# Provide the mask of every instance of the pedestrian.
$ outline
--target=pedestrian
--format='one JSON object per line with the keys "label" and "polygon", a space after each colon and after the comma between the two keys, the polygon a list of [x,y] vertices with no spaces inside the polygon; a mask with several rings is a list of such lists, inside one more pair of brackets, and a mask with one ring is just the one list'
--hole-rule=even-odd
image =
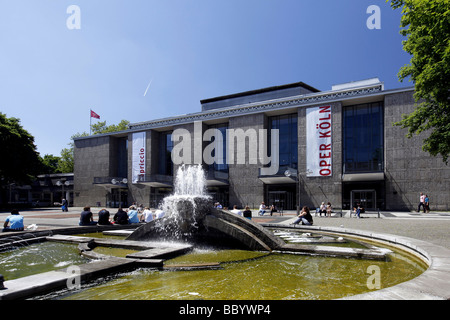
{"label": "pedestrian", "polygon": [[251,220],[252,218],[252,213],[249,207],[250,206],[246,206],[244,211],[243,212],[243,216],[248,219]]}
{"label": "pedestrian", "polygon": [[125,225],[129,223],[128,218],[128,216],[126,212],[120,207],[119,206],[117,213],[113,216],[114,224]]}
{"label": "pedestrian", "polygon": [[421,191],[419,199],[419,203],[417,211],[420,212],[420,209],[422,206],[424,214],[426,212],[425,205],[425,196]]}
{"label": "pedestrian", "polygon": [[310,213],[309,207],[305,206],[302,209],[302,210],[298,216],[298,218],[293,222],[294,226],[295,224],[299,224],[300,222],[304,225],[312,225],[313,223],[313,219]]}
{"label": "pedestrian", "polygon": [[[18,209],[14,209],[11,211],[11,215],[7,217],[4,223],[4,227],[2,231],[2,232],[15,231],[23,231],[24,229],[24,217],[19,213]],[[10,224],[10,226],[7,225]]]}
{"label": "pedestrian", "polygon": [[85,206],[87,207],[84,207],[82,212],[81,212],[79,224],[81,226],[85,226],[96,225],[97,223],[98,222],[93,220],[93,215],[91,211],[89,206]]}
{"label": "pedestrian", "polygon": [[424,201],[426,213],[429,213],[430,211],[429,203],[429,199],[428,195],[425,195],[425,200],[424,198],[425,203]]}
{"label": "pedestrian", "polygon": [[265,204],[266,203],[262,202],[259,208],[258,215],[262,216],[263,215],[264,215],[266,208]]}
{"label": "pedestrian", "polygon": [[68,212],[68,203],[67,199],[62,199],[62,206],[61,208],[63,212]]}
{"label": "pedestrian", "polygon": [[355,209],[355,214],[359,220],[360,217],[360,214],[362,210],[361,207],[360,203],[357,203],[357,205]]}
{"label": "pedestrian", "polygon": [[103,209],[98,212],[98,225],[109,225],[111,224],[110,219],[110,213],[108,210],[104,209]]}

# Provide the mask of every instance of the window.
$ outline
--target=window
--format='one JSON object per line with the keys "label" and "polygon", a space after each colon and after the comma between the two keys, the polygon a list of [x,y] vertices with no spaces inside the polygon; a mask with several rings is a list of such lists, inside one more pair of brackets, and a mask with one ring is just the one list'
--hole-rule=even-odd
{"label": "window", "polygon": [[164,175],[173,175],[173,165],[171,157],[171,153],[173,148],[173,141],[171,140],[172,134],[173,133],[162,133],[160,134],[159,145],[159,168],[158,173]]}
{"label": "window", "polygon": [[117,163],[117,177],[127,177],[128,173],[128,139],[127,137],[125,138],[121,138],[117,139],[117,151],[116,155]]}
{"label": "window", "polygon": [[222,140],[218,139],[218,141],[215,140],[215,136],[212,140],[215,144],[214,146],[215,148],[210,156],[215,157],[216,148],[221,148],[222,150],[222,160],[218,162],[222,162],[223,163],[218,163],[214,162],[214,163],[210,165],[210,170],[211,168],[215,171],[228,172],[228,166],[226,157],[227,153],[227,151],[226,130],[228,129],[228,124],[223,124],[210,125],[208,129],[216,129],[220,131],[222,135]]}
{"label": "window", "polygon": [[378,172],[383,171],[384,153],[383,124],[383,106],[381,102],[364,104],[345,107],[343,114],[343,155],[344,173]]}
{"label": "window", "polygon": [[[298,130],[297,125],[298,121],[297,114],[291,114],[289,115],[275,116],[269,118],[269,129],[278,129],[279,131],[279,165],[280,167],[279,172],[284,172],[288,168],[297,169],[298,159]],[[268,141],[271,141],[271,131],[269,130],[269,137]],[[270,148],[270,142],[269,144],[269,150]]]}

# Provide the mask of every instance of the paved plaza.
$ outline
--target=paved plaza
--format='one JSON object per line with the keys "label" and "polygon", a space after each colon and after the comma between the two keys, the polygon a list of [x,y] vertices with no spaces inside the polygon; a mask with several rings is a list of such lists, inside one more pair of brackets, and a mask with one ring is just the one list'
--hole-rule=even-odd
{"label": "paved plaza", "polygon": [[[314,220],[314,226],[333,227],[343,227],[347,228],[409,237],[429,242],[450,249],[450,212],[433,212],[427,213],[405,212],[380,212],[380,219],[377,213],[362,214],[360,219],[343,214],[343,218],[339,212],[333,214],[330,218],[326,217],[313,216]],[[78,226],[79,217],[82,210],[82,207],[71,207],[68,212],[62,212],[60,208],[52,207],[48,208],[39,208],[20,211],[24,218],[25,225],[28,226],[33,224],[37,224],[37,230],[47,230],[55,228],[61,228]],[[260,223],[270,223],[289,224],[296,220],[296,211],[290,211],[285,212],[281,215],[275,212],[272,217],[267,213],[263,216],[258,216],[257,210],[253,210],[253,221]],[[6,211],[0,211],[0,222],[2,225],[9,213]],[[98,212],[103,208],[91,208],[95,220]],[[110,209],[111,216],[115,215],[116,209]]]}
{"label": "paved plaza", "polygon": [[[450,262],[450,241],[448,235],[450,224],[450,213],[446,212],[420,213],[394,212],[378,212],[365,214],[359,219],[350,216],[348,212],[338,212],[329,217],[314,216],[314,226],[310,230],[324,229],[348,232],[353,233],[356,229],[357,234],[389,241],[406,244],[412,248],[420,248],[433,262],[427,270],[420,276],[412,280],[391,287],[348,298],[351,299],[419,299],[449,299],[448,283],[449,278],[448,273]],[[62,232],[74,228],[78,231],[78,221],[82,208],[75,207],[64,213],[58,208],[42,208],[22,211],[25,221],[25,226],[35,225],[41,231],[63,228]],[[50,286],[59,281],[61,286],[67,283],[67,272],[49,272],[44,278],[40,275],[27,277],[6,282],[11,287],[2,293],[10,298],[15,295],[29,294],[27,290]],[[290,211],[279,214],[259,216],[256,210],[254,210],[252,220],[267,226],[282,226],[291,225],[296,219],[296,211]],[[88,264],[88,266],[94,265],[107,272],[115,260],[111,258],[106,260],[107,266],[103,266],[104,261],[100,260],[100,267],[96,264]],[[0,212],[0,224],[8,216],[10,212]],[[100,208],[91,208],[95,219]],[[0,237],[10,237],[14,233],[4,232]],[[61,279],[56,280],[48,275],[58,274]],[[97,269],[88,268],[85,272],[98,272]],[[134,259],[125,259],[128,264]],[[303,225],[302,230],[311,228]],[[113,215],[116,210],[110,210]],[[154,254],[154,248],[149,250]]]}

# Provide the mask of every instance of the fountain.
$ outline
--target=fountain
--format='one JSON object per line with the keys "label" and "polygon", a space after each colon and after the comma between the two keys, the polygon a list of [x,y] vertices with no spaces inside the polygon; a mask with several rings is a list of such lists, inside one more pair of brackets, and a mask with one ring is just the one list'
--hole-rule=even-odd
{"label": "fountain", "polygon": [[[275,225],[262,225],[227,211],[213,208],[212,201],[205,191],[205,177],[201,166],[179,166],[176,175],[174,193],[164,199],[160,207],[166,213],[164,217],[142,225],[128,236],[125,240],[97,239],[90,237],[55,235],[46,237],[46,241],[58,241],[78,243],[80,251],[93,261],[79,266],[81,278],[91,278],[95,275],[116,273],[120,270],[135,270],[117,280],[108,281],[69,296],[68,299],[96,299],[100,296],[106,299],[245,299],[334,299],[369,292],[367,270],[375,265],[383,275],[390,275],[383,278],[383,286],[394,286],[408,279],[415,278],[426,269],[421,259],[401,255],[388,249],[365,243],[347,247],[350,234],[346,231],[322,229],[318,227],[298,228]],[[41,275],[21,278],[5,282],[6,290],[0,291],[0,298],[25,297],[38,287],[43,293],[50,287],[63,289],[71,275],[65,271],[50,271]],[[126,248],[139,251],[127,254],[125,258],[94,252],[96,246]],[[371,233],[367,240],[376,240]],[[161,283],[175,283],[169,287]],[[363,237],[359,231],[355,238]]]}
{"label": "fountain", "polygon": [[283,247],[283,242],[261,226],[227,211],[213,208],[212,198],[206,194],[205,175],[201,165],[191,166],[182,165],[178,168],[175,180],[174,194],[165,198],[160,208],[167,214],[161,219],[157,219],[140,227],[127,238],[127,240],[147,240],[186,241],[190,243],[197,243],[212,245],[217,244],[253,250],[271,251]]}

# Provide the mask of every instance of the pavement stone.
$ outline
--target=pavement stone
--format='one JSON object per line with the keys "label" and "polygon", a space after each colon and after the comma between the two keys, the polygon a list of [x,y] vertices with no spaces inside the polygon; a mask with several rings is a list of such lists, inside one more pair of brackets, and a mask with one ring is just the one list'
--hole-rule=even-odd
{"label": "pavement stone", "polygon": [[[353,218],[349,218],[348,214],[341,218],[341,212],[333,214],[330,218],[326,217],[313,216],[314,220],[314,226],[340,227],[408,237],[429,242],[450,249],[450,238],[449,234],[450,226],[450,212],[433,212],[429,213],[405,212],[380,212],[380,218],[375,214],[363,214],[361,219]],[[20,211],[24,218],[25,225],[28,226],[34,224],[38,226],[37,230],[47,230],[55,228],[73,227],[78,226],[79,217],[82,210],[82,207],[70,207],[68,212],[62,212],[59,207],[51,207],[47,208],[37,208]],[[253,210],[253,221],[259,223],[289,224],[296,220],[296,211],[285,211],[282,215],[279,213],[275,213],[271,216],[267,213],[263,216],[257,215],[257,210]],[[6,211],[0,211],[0,224],[2,225],[6,218],[10,213]],[[103,208],[91,208],[95,220],[98,212]],[[112,208],[108,209],[113,217],[115,213],[116,209]]]}

